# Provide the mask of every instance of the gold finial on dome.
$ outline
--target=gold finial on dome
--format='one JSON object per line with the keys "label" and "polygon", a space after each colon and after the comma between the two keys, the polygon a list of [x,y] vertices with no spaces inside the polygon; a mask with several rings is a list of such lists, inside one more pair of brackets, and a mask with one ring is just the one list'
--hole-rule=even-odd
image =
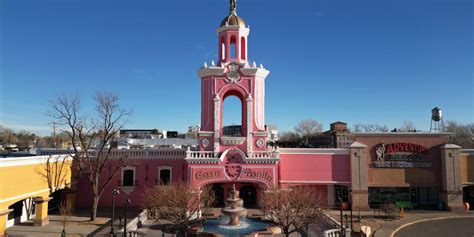
{"label": "gold finial on dome", "polygon": [[230,0],[230,14],[222,20],[220,27],[221,26],[240,26],[245,27],[246,25],[245,21],[237,15],[236,10],[236,0]]}
{"label": "gold finial on dome", "polygon": [[233,12],[236,16],[236,0],[230,0],[230,9],[231,15]]}

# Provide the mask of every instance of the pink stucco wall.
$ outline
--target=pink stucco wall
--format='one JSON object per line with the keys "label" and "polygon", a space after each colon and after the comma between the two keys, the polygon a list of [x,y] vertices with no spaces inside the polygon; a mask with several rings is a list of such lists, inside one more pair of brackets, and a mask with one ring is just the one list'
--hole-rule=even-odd
{"label": "pink stucco wall", "polygon": [[[187,165],[184,159],[164,160],[166,159],[138,159],[130,161],[129,167],[135,167],[135,173],[136,187],[128,195],[125,191],[125,189],[120,187],[121,185],[122,173],[120,170],[105,190],[99,203],[99,206],[106,207],[112,206],[112,197],[111,193],[113,188],[117,188],[120,192],[120,194],[116,196],[116,205],[121,207],[127,198],[132,201],[131,206],[138,206],[145,190],[150,187],[154,187],[158,178],[158,171],[160,166],[172,166],[172,181],[185,181],[186,175]],[[92,203],[92,192],[90,184],[86,177],[78,177],[78,191],[76,198],[76,205],[79,207],[90,207]],[[103,184],[109,175],[109,170],[107,167],[101,175],[100,183]]]}
{"label": "pink stucco wall", "polygon": [[[264,189],[279,187],[285,188],[294,185],[310,185],[327,194],[327,184],[350,185],[350,163],[348,151],[339,149],[281,149],[279,164],[244,164],[241,159],[238,163],[229,164],[225,159],[221,162],[214,164],[188,164],[185,160],[185,151],[160,151],[156,150],[152,152],[138,151],[131,151],[135,156],[130,157],[127,168],[132,166],[135,170],[135,185],[133,189],[121,187],[122,179],[122,171],[118,172],[106,189],[99,203],[100,207],[109,207],[113,204],[111,192],[113,188],[118,188],[121,193],[116,198],[116,206],[122,206],[126,198],[132,199],[132,206],[139,206],[142,197],[146,189],[155,186],[159,177],[159,167],[168,166],[172,168],[172,181],[183,181],[197,187],[214,183],[253,183]],[[90,185],[86,177],[78,177],[77,207],[90,207],[92,203],[92,194]],[[107,166],[101,176],[101,185],[108,176],[109,169]],[[229,165],[241,168],[230,168],[237,172],[235,177],[229,177]]]}
{"label": "pink stucco wall", "polygon": [[323,184],[321,185],[333,184],[348,185],[350,182],[350,160],[349,153],[345,154],[345,151],[337,150],[337,152],[332,152],[327,149],[281,149],[280,160],[279,181],[282,186],[293,184]]}

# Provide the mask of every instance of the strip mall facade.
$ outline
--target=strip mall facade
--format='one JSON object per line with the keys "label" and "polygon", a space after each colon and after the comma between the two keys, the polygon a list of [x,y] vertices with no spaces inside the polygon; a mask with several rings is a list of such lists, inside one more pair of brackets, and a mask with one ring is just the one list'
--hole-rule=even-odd
{"label": "strip mall facade", "polygon": [[[312,185],[326,195],[329,206],[336,206],[340,201],[347,202],[351,195],[354,209],[365,210],[385,202],[397,200],[409,201],[417,208],[434,208],[441,201],[446,209],[462,209],[464,189],[464,200],[474,200],[474,171],[473,154],[468,151],[461,159],[461,147],[448,143],[449,134],[436,133],[353,133],[354,142],[346,149],[281,149],[267,145],[268,134],[265,124],[265,85],[269,70],[248,60],[248,39],[250,30],[244,20],[237,16],[235,6],[231,8],[229,15],[224,18],[217,30],[218,40],[218,58],[217,63],[204,64],[198,71],[201,82],[201,129],[199,133],[199,150],[117,150],[113,152],[115,156],[125,155],[132,161],[132,165],[123,168],[121,173],[117,175],[101,199],[99,206],[111,206],[112,202],[111,189],[118,188],[121,192],[116,201],[120,205],[128,197],[134,205],[140,205],[141,196],[146,188],[178,181],[184,181],[196,188],[211,186],[220,201],[215,205],[223,205],[223,201],[232,185],[236,185],[247,206],[258,206],[258,193],[275,188],[286,188],[297,185]],[[223,132],[223,102],[230,97],[236,97],[241,103],[242,125],[241,134],[229,136]],[[92,203],[89,183],[86,179],[79,177],[78,182],[77,203],[78,207],[90,207]]]}

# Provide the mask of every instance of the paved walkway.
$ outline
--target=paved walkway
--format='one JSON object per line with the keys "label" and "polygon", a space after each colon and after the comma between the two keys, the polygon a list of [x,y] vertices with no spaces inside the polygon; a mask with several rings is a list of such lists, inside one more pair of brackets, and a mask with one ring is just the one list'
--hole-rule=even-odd
{"label": "paved walkway", "polygon": [[[102,208],[97,214],[96,222],[91,223],[89,220],[89,211],[85,210],[77,210],[75,216],[69,216],[67,221],[68,223],[66,227],[67,236],[110,236],[110,224],[111,208]],[[29,220],[6,229],[8,236],[23,237],[37,236],[42,237],[60,236],[63,228],[63,216],[55,215],[49,214],[49,224],[44,226],[33,226],[32,220]],[[119,223],[118,216],[123,215],[122,208],[116,208],[116,218],[114,222],[114,226],[118,231]],[[138,211],[132,207],[127,212],[127,218],[132,219],[136,216]]]}
{"label": "paved walkway", "polygon": [[[374,216],[374,212],[370,211],[360,212],[362,220],[362,225],[367,225],[371,226],[372,232],[373,234],[375,230],[375,237],[391,237],[393,232],[402,226],[418,221],[423,220],[427,220],[435,218],[458,217],[474,217],[474,211],[464,212],[431,211],[413,210],[415,211],[405,211],[405,217],[398,219],[389,219],[378,216]],[[339,211],[333,210],[327,212],[335,219],[339,221],[340,219],[339,215]],[[353,212],[354,226],[354,231],[359,231],[359,224],[354,216],[358,216],[358,212]],[[349,212],[345,212],[344,214],[349,214]],[[417,236],[416,234],[411,236]]]}
{"label": "paved walkway", "polygon": [[[41,227],[37,226],[33,226],[32,219],[25,222],[18,224],[7,229],[7,233],[9,237],[28,237],[32,236],[37,237],[43,237],[60,236],[63,228],[62,216],[53,215],[49,215],[50,220],[49,224]],[[74,216],[68,218],[68,223],[66,229],[67,236],[87,236],[95,231],[103,225],[109,221],[109,219],[99,217],[94,223],[90,223],[88,217],[78,217]]]}

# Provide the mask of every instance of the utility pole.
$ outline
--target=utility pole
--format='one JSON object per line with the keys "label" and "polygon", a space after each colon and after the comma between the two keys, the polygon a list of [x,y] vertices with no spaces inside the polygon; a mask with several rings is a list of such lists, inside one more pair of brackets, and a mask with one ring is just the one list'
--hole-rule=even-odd
{"label": "utility pole", "polygon": [[58,149],[57,148],[56,139],[56,122],[51,123],[53,124],[53,142],[54,148]]}

